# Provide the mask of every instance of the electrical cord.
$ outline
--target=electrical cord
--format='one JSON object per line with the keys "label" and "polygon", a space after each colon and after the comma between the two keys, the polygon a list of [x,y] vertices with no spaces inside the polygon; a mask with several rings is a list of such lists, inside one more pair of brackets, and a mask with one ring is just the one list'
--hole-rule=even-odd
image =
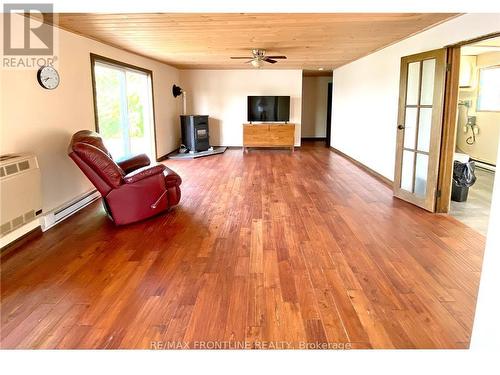
{"label": "electrical cord", "polygon": [[472,145],[476,143],[475,131],[474,130],[475,125],[470,123],[469,110],[471,106],[471,102],[468,100],[459,100],[458,105],[460,106],[464,106],[466,109],[466,116],[468,120],[467,124],[466,125],[467,131],[465,132],[469,132],[468,131],[469,126],[472,132],[472,136],[467,137],[465,142],[469,145]]}
{"label": "electrical cord", "polygon": [[470,136],[466,139],[466,143],[469,145],[473,145],[476,141],[474,129],[471,126],[472,132],[472,136]]}

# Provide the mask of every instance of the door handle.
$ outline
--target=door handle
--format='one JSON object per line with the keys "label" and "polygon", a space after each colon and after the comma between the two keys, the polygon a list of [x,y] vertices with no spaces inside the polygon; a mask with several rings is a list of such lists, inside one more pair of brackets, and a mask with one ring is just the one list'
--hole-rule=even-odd
{"label": "door handle", "polygon": [[400,130],[406,129],[405,128],[405,126],[403,125],[399,125],[396,127]]}

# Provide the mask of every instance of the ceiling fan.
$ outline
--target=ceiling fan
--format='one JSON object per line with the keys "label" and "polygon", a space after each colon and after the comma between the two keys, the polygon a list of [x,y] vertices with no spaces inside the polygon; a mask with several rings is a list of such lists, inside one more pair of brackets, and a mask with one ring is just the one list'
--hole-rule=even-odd
{"label": "ceiling fan", "polygon": [[231,57],[231,59],[251,59],[245,62],[250,63],[253,67],[258,68],[263,67],[264,63],[265,62],[273,64],[277,62],[276,60],[279,59],[285,59],[288,57],[284,56],[266,56],[265,53],[266,51],[262,49],[252,49],[252,53],[253,57],[244,57],[240,56],[236,57]]}

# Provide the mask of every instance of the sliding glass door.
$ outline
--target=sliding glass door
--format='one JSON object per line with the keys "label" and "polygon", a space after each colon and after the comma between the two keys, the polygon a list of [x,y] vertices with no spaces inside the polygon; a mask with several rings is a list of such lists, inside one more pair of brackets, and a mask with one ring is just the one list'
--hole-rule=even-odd
{"label": "sliding glass door", "polygon": [[151,76],[150,72],[142,71],[101,60],[93,59],[93,68],[96,112],[97,130],[103,138],[105,145],[116,161],[137,154],[144,153],[155,161],[154,129]]}

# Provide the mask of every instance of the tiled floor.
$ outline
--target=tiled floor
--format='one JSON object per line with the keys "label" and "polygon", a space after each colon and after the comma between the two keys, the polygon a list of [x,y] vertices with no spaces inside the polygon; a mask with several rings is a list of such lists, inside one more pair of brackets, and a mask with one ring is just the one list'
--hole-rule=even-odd
{"label": "tiled floor", "polygon": [[469,190],[468,198],[466,202],[457,202],[451,201],[450,215],[454,217],[477,231],[485,236],[487,232],[493,187],[495,173],[481,168],[476,167],[475,174],[477,178],[476,182]]}

